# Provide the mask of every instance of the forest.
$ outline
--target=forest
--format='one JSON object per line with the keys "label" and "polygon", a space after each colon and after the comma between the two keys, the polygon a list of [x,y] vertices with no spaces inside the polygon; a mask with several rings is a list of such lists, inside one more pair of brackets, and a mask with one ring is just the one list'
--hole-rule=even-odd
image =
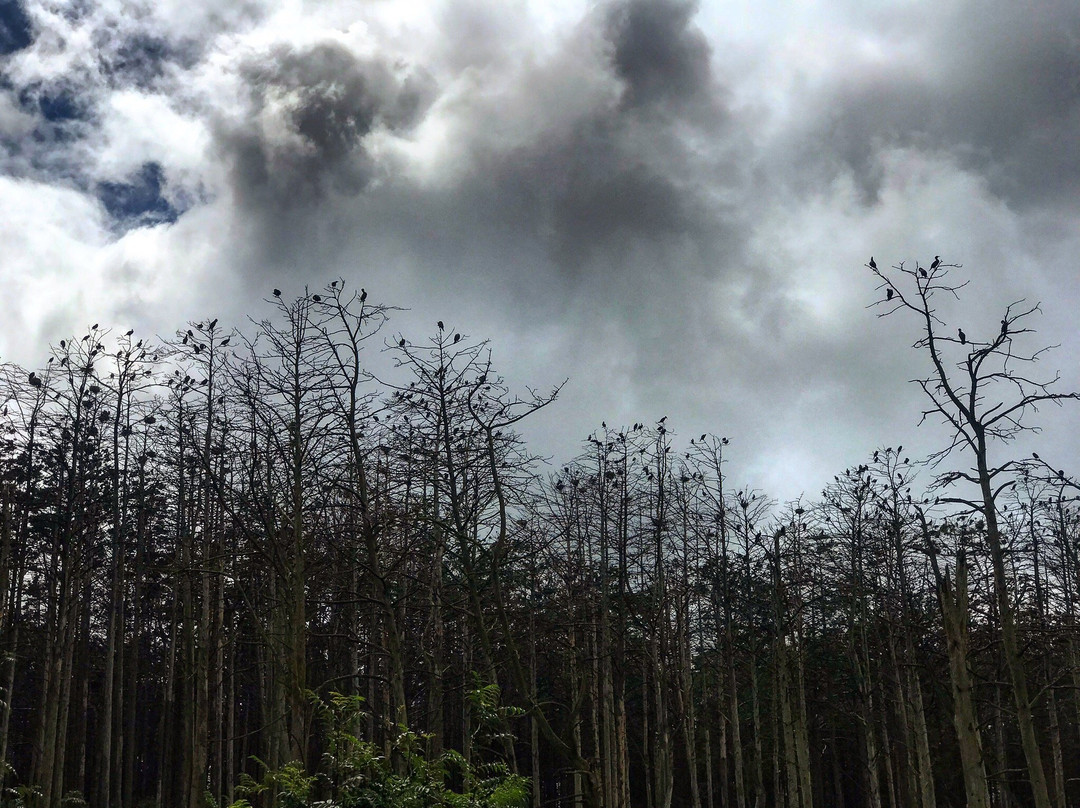
{"label": "forest", "polygon": [[964,334],[937,309],[964,292],[957,266],[941,262],[879,268],[872,258],[863,275],[878,285],[867,315],[903,318],[925,369],[923,417],[947,437],[932,457],[909,457],[901,446],[875,447],[812,498],[782,504],[728,476],[738,436],[683,435],[664,417],[616,426],[600,422],[573,459],[549,461],[529,450],[520,430],[539,409],[558,406],[559,389],[512,389],[500,374],[493,346],[436,323],[416,340],[394,330],[394,308],[339,280],[293,299],[275,290],[245,324],[194,319],[163,339],[96,325],[50,344],[41,367],[0,366],[0,692],[0,805],[192,808],[216,806],[558,806],[562,808],[937,808],[1060,808],[1080,804],[1080,484],[1041,456],[1014,452],[1017,437],[1037,429],[1042,405],[1072,405],[1075,393],[1058,391],[1028,304],[1010,304],[992,334]]}

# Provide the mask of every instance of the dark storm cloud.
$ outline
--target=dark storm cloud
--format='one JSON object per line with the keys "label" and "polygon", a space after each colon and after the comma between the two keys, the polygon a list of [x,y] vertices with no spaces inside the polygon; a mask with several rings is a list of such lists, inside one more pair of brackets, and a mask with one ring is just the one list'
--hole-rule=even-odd
{"label": "dark storm cloud", "polygon": [[[250,115],[239,125],[223,124],[218,128],[219,144],[231,164],[233,184],[241,201],[255,209],[261,209],[274,215],[320,199],[328,190],[344,194],[357,194],[371,182],[377,168],[363,140],[379,124],[394,132],[407,129],[417,121],[431,97],[430,83],[423,75],[405,74],[380,60],[360,58],[340,44],[329,42],[300,50],[285,45],[275,49],[264,59],[248,64],[243,71],[251,99]],[[283,115],[286,133],[269,132],[265,126],[266,115]]]}
{"label": "dark storm cloud", "polygon": [[[586,267],[619,270],[602,261],[599,267],[593,259],[627,243],[657,241],[672,237],[702,233],[702,206],[688,178],[668,174],[648,149],[642,149],[630,135],[637,123],[614,116],[600,115],[577,124],[569,132],[493,157],[488,165],[481,164],[476,190],[490,195],[486,206],[506,221],[506,226],[539,239],[554,264],[574,278]],[[662,132],[656,132],[656,141],[667,140]],[[670,149],[679,149],[679,144],[668,141]]]}
{"label": "dark storm cloud", "polygon": [[687,0],[630,0],[612,5],[608,13],[607,33],[612,45],[612,58],[617,75],[626,82],[624,100],[628,105],[638,106],[667,101],[678,102],[699,101],[710,85],[710,48],[704,33],[691,23],[698,4]]}
{"label": "dark storm cloud", "polygon": [[[721,87],[710,69],[708,45],[693,20],[693,5],[680,2],[643,3],[635,0],[588,14],[563,46],[541,61],[522,66],[491,54],[491,43],[482,43],[484,61],[517,77],[503,96],[456,98],[450,108],[469,111],[453,121],[453,132],[463,157],[450,167],[451,183],[420,183],[375,163],[365,147],[365,135],[381,123],[391,130],[406,130],[424,110],[432,91],[421,80],[418,91],[383,63],[360,59],[334,43],[300,51],[280,49],[244,72],[254,101],[243,126],[219,129],[219,146],[232,164],[232,183],[266,249],[266,258],[285,267],[310,260],[308,233],[320,231],[319,254],[332,263],[336,254],[381,252],[375,263],[405,260],[437,286],[467,280],[483,284],[495,281],[510,294],[522,294],[555,317],[566,296],[585,287],[610,293],[610,283],[639,292],[683,275],[723,271],[714,253],[720,243],[728,261],[741,253],[743,238],[710,196],[718,186],[744,182]],[[270,136],[260,122],[275,100],[284,105],[289,138]],[[515,121],[536,118],[534,89],[556,113],[522,136]],[[499,21],[484,24],[475,5],[464,6],[468,27],[501,30]],[[587,85],[592,104],[579,104],[571,95]],[[473,70],[476,61],[458,53],[463,70]],[[257,261],[260,284],[268,262]],[[693,148],[685,139],[688,132],[700,140]],[[516,133],[503,140],[500,126]]]}
{"label": "dark storm cloud", "polygon": [[[784,148],[793,150],[794,162],[815,173],[845,167],[851,170],[868,202],[876,200],[883,174],[875,157],[881,148],[893,145],[949,152],[960,165],[985,175],[992,191],[1016,204],[1036,203],[1080,191],[1080,152],[1075,134],[1080,130],[1080,3],[1050,2],[1031,6],[997,2],[960,5],[954,9],[947,29],[930,38],[927,53],[918,65],[904,64],[901,58],[839,76],[823,94],[806,99],[808,124],[797,124]],[[888,44],[888,30],[881,33]]]}

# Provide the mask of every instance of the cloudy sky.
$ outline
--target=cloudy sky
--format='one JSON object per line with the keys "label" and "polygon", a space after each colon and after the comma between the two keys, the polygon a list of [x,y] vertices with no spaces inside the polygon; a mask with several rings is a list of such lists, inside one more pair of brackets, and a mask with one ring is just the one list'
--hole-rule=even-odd
{"label": "cloudy sky", "polygon": [[[923,371],[912,320],[874,317],[875,284],[864,266],[872,253],[881,266],[944,258],[972,283],[945,315],[972,335],[995,333],[1002,306],[1019,298],[1043,302],[1040,339],[1063,346],[1043,364],[1080,389],[1076,316],[1080,290],[1080,5],[1072,0],[821,1],[549,0],[313,0],[306,2],[191,0],[0,0],[0,360],[42,362],[45,346],[96,321],[165,335],[186,320],[216,315],[241,325],[275,286],[292,295],[341,275],[379,301],[403,307],[391,327],[419,340],[442,318],[452,329],[493,341],[496,362],[513,384],[546,387],[570,377],[561,401],[528,429],[535,448],[564,461],[601,420],[627,424],[666,416],[684,438],[707,430],[731,437],[732,475],[781,498],[816,494],[827,479],[880,446],[907,443],[913,453],[935,446],[941,433],[916,427],[920,402],[909,380]],[[1076,413],[1049,414],[1035,444],[1076,471],[1080,440]]]}

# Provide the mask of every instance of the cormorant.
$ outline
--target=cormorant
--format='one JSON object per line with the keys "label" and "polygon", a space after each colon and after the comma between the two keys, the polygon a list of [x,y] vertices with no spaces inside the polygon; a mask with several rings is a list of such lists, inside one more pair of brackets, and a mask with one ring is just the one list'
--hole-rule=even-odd
{"label": "cormorant", "polygon": [[460,341],[461,337],[460,333],[455,333],[453,338],[453,342],[456,344]]}
{"label": "cormorant", "polygon": [[312,300],[316,303],[321,303],[322,299],[320,295],[316,294],[312,295]]}
{"label": "cormorant", "polygon": [[888,288],[886,292],[886,299],[891,301],[894,295],[894,291],[892,288]]}
{"label": "cormorant", "polygon": [[930,267],[932,270],[936,270],[940,264],[940,256],[936,256]]}
{"label": "cormorant", "polygon": [[439,320],[437,323],[438,328],[441,332],[444,328],[444,324],[443,321]]}
{"label": "cormorant", "polygon": [[361,291],[360,301],[362,302],[362,303],[366,301],[367,297],[367,295],[366,291],[362,286]]}
{"label": "cormorant", "polygon": [[965,333],[960,329],[958,329],[958,334],[961,345],[966,345],[967,342]]}
{"label": "cormorant", "polygon": [[871,256],[869,263],[870,268],[876,271],[877,267],[875,260],[873,256]]}
{"label": "cormorant", "polygon": [[920,276],[920,277],[925,278],[929,277],[925,268],[920,267],[918,271]]}
{"label": "cormorant", "polygon": [[130,337],[133,333],[133,329],[129,329],[125,334],[126,337]]}
{"label": "cormorant", "polygon": [[274,287],[273,292],[273,296],[278,297],[282,296],[281,295],[281,290]]}
{"label": "cormorant", "polygon": [[405,347],[406,341],[404,338],[401,338],[398,343],[399,347]]}

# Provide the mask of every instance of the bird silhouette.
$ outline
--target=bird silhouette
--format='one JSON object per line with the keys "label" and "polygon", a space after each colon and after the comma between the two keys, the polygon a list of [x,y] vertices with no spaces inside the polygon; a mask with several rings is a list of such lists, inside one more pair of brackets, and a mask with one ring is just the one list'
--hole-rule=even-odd
{"label": "bird silhouette", "polygon": [[960,329],[958,329],[958,335],[961,345],[966,345],[967,341],[965,333]]}
{"label": "bird silhouette", "polygon": [[1006,320],[1002,318],[1001,323],[1001,333],[1004,337],[1008,332],[1008,324]]}
{"label": "bird silhouette", "polygon": [[133,333],[133,329],[129,329],[125,334],[126,337],[130,337]]}
{"label": "bird silhouette", "polygon": [[404,338],[401,338],[398,343],[399,347],[405,347],[406,341]]}
{"label": "bird silhouette", "polygon": [[320,303],[322,299],[320,295],[316,294],[312,295],[312,300],[316,303]]}
{"label": "bird silhouette", "polygon": [[874,270],[878,269],[877,268],[877,265],[873,256],[871,256],[869,263],[870,268]]}
{"label": "bird silhouette", "polygon": [[227,337],[221,342],[220,347],[225,347],[229,345],[231,338],[232,337]]}
{"label": "bird silhouette", "polygon": [[935,256],[930,268],[935,271],[940,265],[940,256]]}
{"label": "bird silhouette", "polygon": [[455,333],[453,338],[453,342],[456,344],[460,341],[461,337],[460,333]]}
{"label": "bird silhouette", "polygon": [[892,288],[888,288],[886,292],[886,299],[891,301],[895,294],[893,289]]}
{"label": "bird silhouette", "polygon": [[928,276],[926,269],[920,267],[918,271],[920,276],[920,277],[925,278],[929,277]]}
{"label": "bird silhouette", "polygon": [[39,388],[42,386],[41,380],[37,377],[35,372],[30,372],[28,380],[32,387]]}
{"label": "bird silhouette", "polygon": [[282,293],[280,289],[274,288],[273,291],[273,296],[278,297],[280,297]]}
{"label": "bird silhouette", "polygon": [[440,331],[444,329],[444,325],[443,321],[439,320],[437,323],[437,326]]}
{"label": "bird silhouette", "polygon": [[217,317],[209,323],[208,328],[209,330],[213,330],[218,322],[218,321]]}
{"label": "bird silhouette", "polygon": [[362,286],[361,291],[360,300],[362,303],[366,301],[367,297],[367,292]]}

